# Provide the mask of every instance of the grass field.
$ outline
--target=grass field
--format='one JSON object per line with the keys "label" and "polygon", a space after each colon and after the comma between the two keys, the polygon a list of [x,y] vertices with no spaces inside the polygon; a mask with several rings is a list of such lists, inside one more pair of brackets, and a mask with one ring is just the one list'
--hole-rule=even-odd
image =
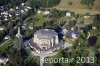
{"label": "grass field", "polygon": [[42,26],[44,22],[49,21],[50,21],[50,18],[48,17],[43,17],[45,16],[41,14],[35,14],[37,15],[33,15],[32,18],[32,19],[36,19],[35,24],[35,26]]}
{"label": "grass field", "polygon": [[[52,8],[56,8],[62,10],[69,10],[78,14],[85,14],[86,13],[95,14],[99,13],[100,15],[100,0],[95,0],[94,3],[93,9],[89,10],[87,6],[80,4],[80,1],[82,0],[61,0],[61,2],[59,3],[60,4]],[[70,2],[72,2],[72,5],[67,4]]]}

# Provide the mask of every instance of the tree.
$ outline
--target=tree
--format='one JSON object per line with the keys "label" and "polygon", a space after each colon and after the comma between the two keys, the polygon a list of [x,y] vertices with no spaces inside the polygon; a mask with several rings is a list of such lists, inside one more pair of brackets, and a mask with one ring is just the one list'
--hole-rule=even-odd
{"label": "tree", "polygon": [[57,5],[58,3],[59,5],[60,0],[32,0],[30,3],[33,8],[46,7],[52,7]]}
{"label": "tree", "polygon": [[52,66],[61,66],[61,64],[59,63],[54,63],[54,65]]}
{"label": "tree", "polygon": [[88,7],[93,6],[93,1],[95,0],[81,0],[81,4],[87,5]]}
{"label": "tree", "polygon": [[1,42],[3,38],[3,34],[4,33],[0,32],[0,40]]}
{"label": "tree", "polygon": [[22,22],[18,22],[17,25],[17,26],[21,27],[19,26],[22,26]]}
{"label": "tree", "polygon": [[100,15],[98,14],[94,16],[94,21],[92,25],[98,28],[99,31],[100,29]]}
{"label": "tree", "polygon": [[10,29],[9,34],[13,39],[15,36],[15,31],[12,27],[12,29]]}
{"label": "tree", "polygon": [[69,21],[68,26],[69,28],[73,27],[73,22],[71,21]]}
{"label": "tree", "polygon": [[40,66],[35,62],[34,62],[32,58],[28,60],[25,64],[25,66]]}
{"label": "tree", "polygon": [[56,57],[59,58],[63,57],[62,50],[60,49],[57,54]]}
{"label": "tree", "polygon": [[25,30],[24,35],[24,39],[26,39],[26,40],[32,37],[32,31],[28,30]]}
{"label": "tree", "polygon": [[13,23],[11,22],[9,22],[7,26],[7,29],[11,29],[13,27]]}

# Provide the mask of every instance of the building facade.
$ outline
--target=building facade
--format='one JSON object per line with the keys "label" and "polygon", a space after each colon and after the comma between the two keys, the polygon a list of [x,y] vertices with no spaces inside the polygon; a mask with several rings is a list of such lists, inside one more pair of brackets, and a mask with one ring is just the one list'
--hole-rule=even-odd
{"label": "building facade", "polygon": [[58,39],[58,35],[54,30],[48,29],[41,29],[34,34],[33,43],[37,45],[40,49],[45,50],[47,50],[54,47],[55,46],[59,43]]}

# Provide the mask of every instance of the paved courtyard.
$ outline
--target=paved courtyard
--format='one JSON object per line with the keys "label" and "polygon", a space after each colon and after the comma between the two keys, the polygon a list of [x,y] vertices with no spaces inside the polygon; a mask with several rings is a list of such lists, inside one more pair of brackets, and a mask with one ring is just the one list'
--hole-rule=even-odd
{"label": "paved courtyard", "polygon": [[[56,52],[50,52],[48,51],[43,53],[39,53],[35,51],[32,51],[30,48],[30,53],[35,56],[39,56],[40,58],[40,66],[43,66],[44,60],[46,57],[50,57],[56,55],[57,54],[57,50]],[[63,47],[63,49],[68,48],[66,47],[71,47],[73,45],[66,43],[68,42],[65,42],[61,41],[59,47]],[[28,40],[24,42],[24,46],[26,47],[30,44],[31,40],[30,38],[29,40]]]}

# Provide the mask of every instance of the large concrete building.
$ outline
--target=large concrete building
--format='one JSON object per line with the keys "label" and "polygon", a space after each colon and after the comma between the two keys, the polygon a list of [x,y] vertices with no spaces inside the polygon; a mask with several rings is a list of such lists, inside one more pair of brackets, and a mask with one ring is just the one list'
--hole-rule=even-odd
{"label": "large concrete building", "polygon": [[34,44],[36,44],[39,48],[43,50],[47,50],[54,47],[59,44],[58,38],[58,34],[53,30],[49,29],[41,29],[34,34],[34,38],[32,39]]}

